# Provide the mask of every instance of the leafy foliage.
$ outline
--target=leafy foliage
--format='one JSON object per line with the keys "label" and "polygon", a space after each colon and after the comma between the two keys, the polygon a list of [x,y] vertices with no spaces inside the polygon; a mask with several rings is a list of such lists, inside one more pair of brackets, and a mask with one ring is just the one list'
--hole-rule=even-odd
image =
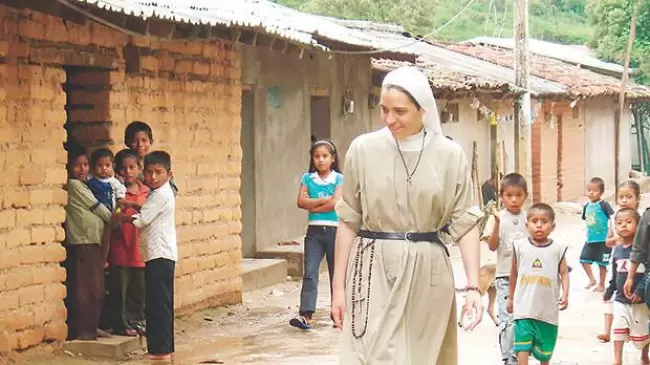
{"label": "leafy foliage", "polygon": [[[630,24],[636,0],[591,0],[587,8],[587,13],[596,30],[594,36],[590,41],[589,45],[598,51],[601,57],[609,61],[614,61],[622,64],[625,59],[627,48],[630,28]],[[631,67],[638,67],[640,71],[637,79],[641,82],[650,83],[650,1],[641,0],[636,29],[636,37],[631,56]]]}
{"label": "leafy foliage", "polygon": [[[460,41],[479,36],[497,36],[508,37],[512,36],[514,18],[513,0],[474,0],[470,6],[463,11],[469,0],[296,0],[273,0],[283,4],[303,11],[346,19],[355,19],[400,24],[413,34],[420,35],[428,34],[447,22],[462,11],[461,15],[441,31],[434,34],[432,38]],[[530,0],[530,33],[535,38],[565,43],[584,44],[593,34],[585,13],[586,0]]]}

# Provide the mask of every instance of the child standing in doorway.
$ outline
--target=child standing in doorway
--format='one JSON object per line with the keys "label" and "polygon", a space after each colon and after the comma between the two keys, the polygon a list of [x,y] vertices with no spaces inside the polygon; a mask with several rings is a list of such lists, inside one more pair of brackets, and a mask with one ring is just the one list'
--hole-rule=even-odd
{"label": "child standing in doorway", "polygon": [[[587,186],[587,196],[590,200],[584,207],[582,217],[585,221],[587,226],[587,231],[586,242],[583,247],[580,257],[580,261],[588,277],[589,281],[585,289],[589,289],[595,286],[594,292],[604,292],[607,269],[611,252],[611,248],[606,246],[607,235],[608,231],[609,219],[614,212],[611,206],[605,201],[601,199],[605,189],[605,183],[600,177],[593,177]],[[597,284],[592,271],[591,264],[596,264],[599,269],[599,280]]]}
{"label": "child standing in doorway", "polygon": [[132,216],[121,213],[115,214],[115,219],[124,223],[131,223],[139,229],[139,237],[145,263],[145,308],[147,347],[151,360],[169,360],[175,351],[174,338],[174,278],[175,264],[178,258],[175,222],[175,197],[169,182],[171,175],[171,156],[165,151],[153,151],[146,156],[144,162],[144,182],[151,190],[140,212]]}
{"label": "child standing in doorway", "polygon": [[[622,365],[622,360],[624,343],[630,341],[642,352],[641,364],[650,364],[648,356],[648,344],[650,340],[648,325],[648,308],[643,302],[644,294],[642,289],[638,285],[646,271],[644,265],[637,266],[631,272],[630,257],[637,226],[640,218],[636,209],[625,208],[618,211],[615,216],[616,233],[623,242],[615,247],[612,259],[612,269],[613,277],[603,297],[605,303],[614,297],[613,310],[613,333],[612,337],[614,344],[614,365]],[[630,276],[638,284],[630,288],[633,294],[629,299],[625,294],[625,283]]]}
{"label": "child standing in doorway", "polygon": [[297,204],[299,208],[309,211],[309,221],[304,244],[304,272],[301,293],[299,316],[290,320],[292,326],[301,329],[312,329],[312,317],[315,312],[318,293],[319,269],[324,255],[327,262],[330,281],[330,293],[334,267],[334,251],[336,231],[338,224],[338,217],[335,211],[335,205],[342,193],[343,176],[339,170],[338,153],[332,141],[322,140],[314,143],[310,150],[310,160],[309,171],[303,175],[298,195]]}
{"label": "child standing in doorway", "polygon": [[530,237],[517,240],[513,245],[514,250],[510,278],[510,294],[508,300],[508,311],[513,314],[515,323],[514,338],[514,350],[517,354],[518,365],[528,365],[530,353],[544,365],[549,365],[557,340],[559,319],[559,310],[567,309],[569,289],[569,271],[565,256],[567,248],[548,237],[555,227],[555,213],[549,205],[539,202],[530,207],[527,213],[527,225]]}
{"label": "child standing in doorway", "polygon": [[[126,127],[124,139],[127,147],[137,152],[141,160],[143,162],[145,157],[150,151],[154,141],[152,129],[147,123],[140,121],[134,121]],[[174,181],[173,176],[171,176],[169,182],[174,194],[177,195],[178,189]],[[137,178],[141,181],[143,181],[143,176],[142,174]]]}
{"label": "child standing in doorway", "polygon": [[504,365],[517,365],[517,360],[513,347],[514,325],[511,314],[507,310],[507,302],[510,292],[509,278],[512,264],[513,242],[520,239],[528,237],[528,233],[526,221],[526,212],[521,209],[527,199],[527,184],[525,178],[517,173],[511,173],[502,178],[500,195],[505,208],[495,215],[489,217],[482,239],[487,240],[490,250],[497,252],[497,264],[495,276],[495,286],[497,293],[497,301],[499,324],[499,341]]}
{"label": "child standing in doorway", "polygon": [[[145,265],[141,257],[138,230],[132,223],[121,223],[120,229],[112,232],[111,239],[111,247],[109,253],[109,282],[111,295],[112,321],[114,333],[119,335],[132,336],[144,332],[145,284]],[[126,194],[120,205],[120,209],[125,215],[130,216],[137,214],[146,200],[150,189],[136,178],[141,173],[139,156],[134,150],[126,149],[121,151],[115,156],[116,168],[126,187]]]}
{"label": "child standing in doorway", "polygon": [[98,328],[104,293],[105,286],[103,270],[105,258],[100,247],[105,228],[111,219],[111,212],[107,207],[96,199],[87,184],[89,169],[89,161],[85,147],[67,143],[66,147],[68,154],[67,168],[68,172],[68,180],[66,186],[68,197],[66,208],[66,218],[65,227],[67,246],[67,277],[69,290],[68,315],[69,339],[94,340],[98,337],[109,336]]}
{"label": "child standing in doorway", "polygon": [[[628,180],[621,183],[618,188],[617,199],[617,210],[630,209],[638,211],[640,202],[640,187],[634,180]],[[605,301],[605,332],[596,337],[602,342],[609,342],[610,338],[613,318],[613,303],[610,301]],[[608,237],[606,243],[607,247],[612,248],[623,243],[623,239],[619,236],[617,232],[615,219],[610,219],[610,222],[608,230]],[[610,287],[612,282],[611,280],[615,280],[617,273],[613,270],[611,274]]]}

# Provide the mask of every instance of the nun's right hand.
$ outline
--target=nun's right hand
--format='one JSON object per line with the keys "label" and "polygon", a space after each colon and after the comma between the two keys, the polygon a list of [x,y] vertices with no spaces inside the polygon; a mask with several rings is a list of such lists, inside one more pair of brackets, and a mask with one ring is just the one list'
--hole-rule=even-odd
{"label": "nun's right hand", "polygon": [[334,327],[339,329],[343,329],[343,322],[345,310],[345,290],[334,290],[332,297],[331,312],[331,316],[334,323]]}

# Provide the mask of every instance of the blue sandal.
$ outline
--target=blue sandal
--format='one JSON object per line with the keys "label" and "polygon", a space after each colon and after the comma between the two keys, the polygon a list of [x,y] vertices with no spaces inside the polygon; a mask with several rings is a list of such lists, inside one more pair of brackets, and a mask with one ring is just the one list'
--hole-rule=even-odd
{"label": "blue sandal", "polygon": [[295,317],[297,318],[292,318],[289,322],[290,325],[294,327],[299,329],[306,330],[312,329],[312,327],[307,321],[304,317]]}

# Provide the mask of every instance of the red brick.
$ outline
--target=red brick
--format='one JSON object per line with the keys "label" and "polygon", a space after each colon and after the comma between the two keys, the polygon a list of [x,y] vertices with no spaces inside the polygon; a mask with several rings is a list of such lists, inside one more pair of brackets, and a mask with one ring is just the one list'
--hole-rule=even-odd
{"label": "red brick", "polygon": [[41,127],[32,127],[22,132],[21,135],[22,142],[29,143],[27,142],[36,143],[41,143],[53,140],[50,138],[54,138],[55,141],[57,137],[56,130],[43,126]]}
{"label": "red brick", "polygon": [[44,328],[44,341],[64,341],[66,338],[68,333],[68,329],[65,321],[57,321],[51,322],[46,324]]}
{"label": "red brick", "polygon": [[17,221],[19,225],[24,226],[35,225],[43,223],[43,210],[36,208],[37,209],[25,210],[17,210]]}
{"label": "red brick", "polygon": [[66,252],[65,248],[61,245],[57,243],[51,243],[44,246],[44,262],[63,262],[66,258]]}
{"label": "red brick", "polygon": [[5,228],[13,228],[16,224],[16,215],[15,211],[11,210],[2,210],[4,211],[0,211],[0,229]]}
{"label": "red brick", "polygon": [[52,203],[54,204],[63,206],[67,204],[67,193],[65,190],[61,189],[54,189],[53,194],[53,198]]}
{"label": "red brick", "polygon": [[0,353],[7,353],[17,348],[18,346],[18,333],[13,333],[2,331],[0,334]]}
{"label": "red brick", "polygon": [[[0,187],[2,187],[15,186],[19,184],[19,169],[13,168],[8,168],[10,169],[5,169],[0,176]],[[0,135],[2,133],[1,129],[0,131]]]}
{"label": "red brick", "polygon": [[66,296],[66,286],[60,283],[54,283],[56,284],[51,284],[45,287],[45,299],[47,302],[51,302],[64,299]]}
{"label": "red brick", "polygon": [[0,194],[3,209],[18,208],[25,208],[29,206],[29,191],[22,189],[20,190],[5,190],[4,193]]}
{"label": "red brick", "polygon": [[61,206],[57,207],[52,207],[47,209],[43,211],[43,223],[48,224],[57,224],[65,222],[66,214],[65,209]]}
{"label": "red brick", "polygon": [[38,303],[44,300],[45,295],[45,291],[42,285],[33,285],[32,286],[24,287],[18,290],[19,296],[19,304],[21,307],[29,304]]}
{"label": "red brick", "polygon": [[13,149],[5,152],[6,161],[5,162],[5,168],[10,168],[24,167],[28,164],[30,159],[29,156],[29,150],[17,149]]}
{"label": "red brick", "polygon": [[28,307],[23,307],[18,310],[13,312],[8,316],[7,321],[7,330],[11,332],[15,332],[26,329],[30,327],[34,326],[34,315],[32,312],[28,311]]}
{"label": "red brick", "polygon": [[6,269],[20,266],[20,255],[18,249],[12,250],[4,250],[0,256],[0,269]]}
{"label": "red brick", "polygon": [[45,169],[45,184],[56,184],[61,185],[66,183],[67,179],[67,172],[63,166],[59,168],[49,168]]}
{"label": "red brick", "polygon": [[22,185],[35,185],[42,184],[45,180],[45,172],[41,169],[40,169],[33,166],[21,169],[19,179],[19,183]]}
{"label": "red brick", "polygon": [[44,335],[44,329],[41,327],[35,328],[26,330],[19,333],[18,349],[23,350],[28,348],[39,344],[43,341]]}
{"label": "red brick", "polygon": [[57,226],[53,227],[55,228],[55,241],[58,242],[62,242],[64,241],[66,236],[63,227],[57,225]]}
{"label": "red brick", "polygon": [[6,289],[11,290],[17,289],[28,285],[32,284],[33,278],[31,269],[27,268],[18,268],[9,271],[6,276],[6,281],[5,285]]}
{"label": "red brick", "polygon": [[38,245],[39,246],[29,246],[20,248],[20,260],[21,264],[28,264],[39,263],[43,261],[44,257],[44,250],[42,246]]}
{"label": "red brick", "polygon": [[29,56],[30,52],[30,48],[29,44],[21,42],[11,42],[9,48],[8,54],[13,58],[25,58]]}
{"label": "red brick", "polygon": [[29,229],[17,228],[7,233],[6,238],[6,247],[10,249],[22,246],[25,246],[31,243],[31,234]]}
{"label": "red brick", "polygon": [[51,283],[61,283],[65,281],[66,275],[66,269],[56,264],[50,264],[40,267],[36,267],[31,269],[32,278],[32,282],[36,284]]}
{"label": "red brick", "polygon": [[[33,190],[29,192],[29,200],[32,205],[48,205],[54,203],[54,191],[51,189],[43,189],[41,190]],[[67,200],[67,194],[66,196],[66,202]]]}

